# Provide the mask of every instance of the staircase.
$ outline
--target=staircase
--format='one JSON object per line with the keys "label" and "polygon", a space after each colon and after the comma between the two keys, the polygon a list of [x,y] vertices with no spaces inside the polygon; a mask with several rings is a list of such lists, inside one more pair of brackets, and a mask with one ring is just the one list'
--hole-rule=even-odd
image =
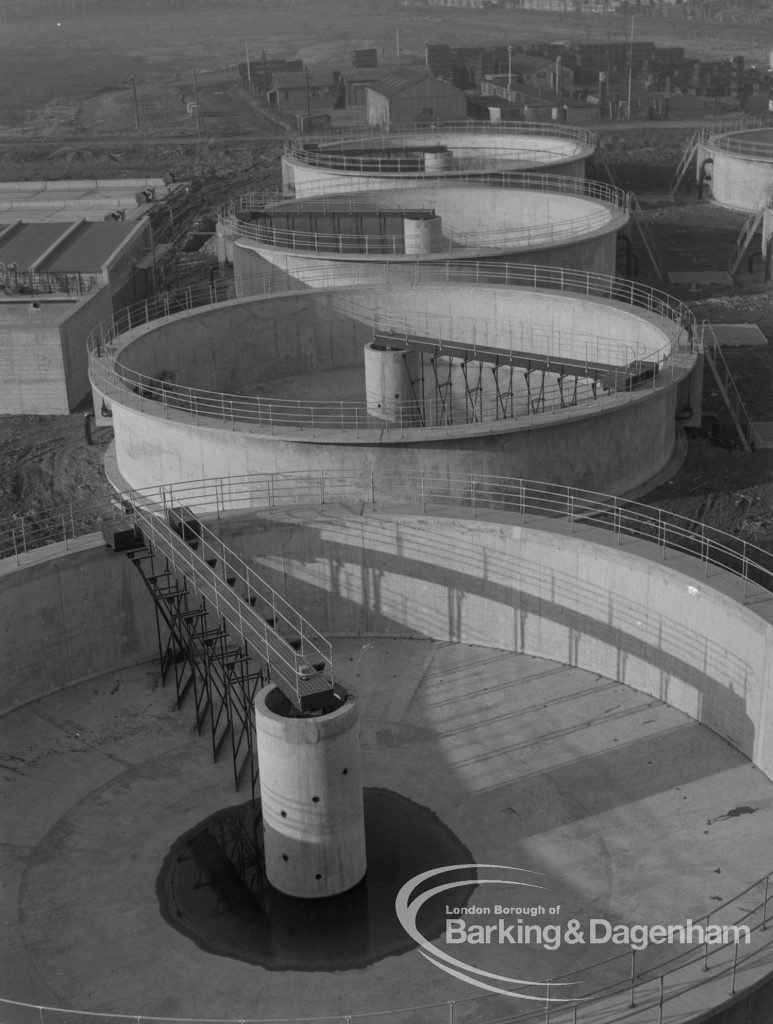
{"label": "staircase", "polygon": [[754,236],[760,228],[765,211],[765,206],[759,209],[752,211],[745,222],[731,252],[728,262],[728,271],[731,276],[735,275]]}
{"label": "staircase", "polygon": [[756,433],[735,382],[710,323],[705,320],[702,325],[703,347],[706,361],[711,369],[719,390],[728,409],[744,451],[751,452],[757,444]]}
{"label": "staircase", "polygon": [[653,268],[660,280],[665,280],[665,271],[662,256],[647,223],[640,205],[636,197],[632,192],[628,196],[632,227],[634,228]]}
{"label": "staircase", "polygon": [[695,130],[691,137],[686,144],[681,156],[680,161],[674,174],[671,181],[669,190],[671,195],[675,195],[692,163],[696,158],[698,149],[700,145],[704,140],[707,134],[705,128],[700,128]]}

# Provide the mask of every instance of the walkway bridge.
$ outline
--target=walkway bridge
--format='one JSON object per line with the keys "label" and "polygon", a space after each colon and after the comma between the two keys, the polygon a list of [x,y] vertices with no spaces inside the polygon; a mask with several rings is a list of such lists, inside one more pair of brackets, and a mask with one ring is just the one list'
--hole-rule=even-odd
{"label": "walkway bridge", "polygon": [[229,737],[235,788],[249,769],[253,800],[257,791],[257,760],[254,755],[253,700],[258,689],[271,683],[279,687],[299,716],[331,708],[342,699],[335,689],[331,643],[212,532],[189,507],[173,503],[173,495],[162,489],[162,500],[151,502],[131,492],[120,499],[122,520],[103,523],[103,534],[110,547],[129,556],[155,600],[162,681],[173,670],[178,707],[192,690],[199,734],[209,720],[213,755],[216,761]]}

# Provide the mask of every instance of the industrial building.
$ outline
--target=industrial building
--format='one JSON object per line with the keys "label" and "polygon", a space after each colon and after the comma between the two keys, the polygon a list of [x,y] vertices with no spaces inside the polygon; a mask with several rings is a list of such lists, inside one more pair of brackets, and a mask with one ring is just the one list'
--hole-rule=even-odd
{"label": "industrial building", "polygon": [[94,221],[27,223],[19,221],[0,226],[0,414],[51,414],[72,412],[89,394],[85,340],[90,330],[118,310],[144,298],[152,288],[152,233],[148,218],[135,221]]}
{"label": "industrial building", "polygon": [[452,122],[464,119],[467,114],[467,101],[464,93],[448,83],[433,76],[428,68],[396,67],[378,81],[370,83],[365,87],[365,102],[368,125],[389,129],[392,125],[424,124],[434,122]]}

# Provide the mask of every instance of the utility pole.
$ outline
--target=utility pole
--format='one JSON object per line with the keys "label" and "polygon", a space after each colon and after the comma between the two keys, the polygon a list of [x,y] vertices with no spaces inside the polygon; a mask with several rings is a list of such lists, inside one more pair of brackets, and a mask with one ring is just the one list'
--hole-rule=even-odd
{"label": "utility pole", "polygon": [[508,100],[510,100],[510,94],[512,82],[512,45],[508,45]]}
{"label": "utility pole", "polygon": [[396,37],[396,61],[397,65],[400,65],[400,31],[397,27],[395,31]]}
{"label": "utility pole", "polygon": [[631,16],[631,27],[628,60],[628,84],[627,107],[627,120],[631,121],[632,81],[633,47],[634,33],[634,15]]}
{"label": "utility pole", "polygon": [[196,117],[197,135],[201,135],[201,125],[199,101],[198,86],[196,71],[194,67],[193,72],[194,94],[194,101]]}
{"label": "utility pole", "polygon": [[557,97],[557,109],[558,123],[564,123],[563,85],[562,62],[562,58],[560,55],[556,57],[555,68],[556,91]]}
{"label": "utility pole", "polygon": [[131,78],[133,94],[134,107],[135,131],[139,131],[140,124],[139,117],[138,96],[137,91],[135,74],[132,71]]}
{"label": "utility pole", "polygon": [[311,130],[311,116],[310,93],[309,73],[308,66],[304,64],[305,87],[307,118],[307,125],[306,130],[307,132]]}
{"label": "utility pole", "polygon": [[248,90],[252,95],[251,71],[250,67],[249,48],[248,44],[245,40],[245,49],[247,70]]}

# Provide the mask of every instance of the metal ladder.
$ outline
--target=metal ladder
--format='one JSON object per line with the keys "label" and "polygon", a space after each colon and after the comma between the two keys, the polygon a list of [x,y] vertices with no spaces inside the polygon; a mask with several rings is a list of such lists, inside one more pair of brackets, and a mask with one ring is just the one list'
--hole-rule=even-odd
{"label": "metal ladder", "polygon": [[759,228],[765,212],[765,206],[751,212],[744,224],[731,252],[728,262],[728,271],[731,276],[735,275],[752,240]]}
{"label": "metal ladder", "polygon": [[701,328],[705,358],[712,372],[720,392],[729,412],[744,451],[751,452],[759,442],[752,423],[712,327],[708,321],[704,321]]}

